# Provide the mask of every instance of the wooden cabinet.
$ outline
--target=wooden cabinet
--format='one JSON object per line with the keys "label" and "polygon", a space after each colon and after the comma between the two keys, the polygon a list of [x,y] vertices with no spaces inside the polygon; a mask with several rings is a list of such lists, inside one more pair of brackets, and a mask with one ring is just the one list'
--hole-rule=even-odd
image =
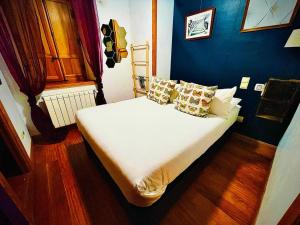
{"label": "wooden cabinet", "polygon": [[85,80],[86,76],[82,51],[80,45],[78,32],[69,1],[65,0],[36,0],[36,5],[39,17],[43,43],[45,47],[46,62],[47,68],[47,81],[80,81]]}

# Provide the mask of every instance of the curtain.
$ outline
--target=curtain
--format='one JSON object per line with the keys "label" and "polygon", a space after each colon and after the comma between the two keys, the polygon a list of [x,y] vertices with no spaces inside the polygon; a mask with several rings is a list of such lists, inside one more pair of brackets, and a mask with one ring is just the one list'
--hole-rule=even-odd
{"label": "curtain", "polygon": [[93,73],[96,78],[96,82],[98,87],[98,93],[96,97],[96,101],[97,105],[106,104],[106,102],[103,91],[102,77],[103,71],[103,66],[102,49],[100,32],[98,15],[97,13],[96,0],[71,0],[72,7],[75,15],[75,19],[77,24],[80,38],[84,54],[89,65]]}
{"label": "curtain", "polygon": [[9,69],[11,74],[22,92],[28,97],[28,102],[31,108],[31,118],[38,131],[43,134],[51,134],[54,129],[54,127],[50,119],[37,104],[36,97],[38,95],[44,90],[46,83],[46,65],[44,47],[42,41],[40,29],[37,16],[35,12],[33,0],[2,0],[0,4],[0,51]]}

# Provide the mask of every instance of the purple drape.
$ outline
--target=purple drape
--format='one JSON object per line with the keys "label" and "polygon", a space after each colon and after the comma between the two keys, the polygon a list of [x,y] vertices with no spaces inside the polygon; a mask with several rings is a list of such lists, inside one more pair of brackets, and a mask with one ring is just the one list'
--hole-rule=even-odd
{"label": "purple drape", "polygon": [[72,7],[75,15],[75,19],[77,24],[82,47],[87,61],[96,78],[98,89],[98,93],[96,97],[96,101],[97,105],[106,104],[106,102],[103,91],[102,78],[103,70],[103,66],[102,49],[100,32],[98,15],[97,13],[96,0],[71,0]]}
{"label": "purple drape", "polygon": [[0,6],[0,51],[9,69],[11,74],[22,92],[27,95],[29,104],[31,108],[31,117],[34,124],[39,131],[43,134],[49,134],[53,132],[54,127],[49,117],[45,115],[41,108],[37,106],[36,95],[40,94],[44,89],[46,84],[46,63],[44,50],[37,16],[34,7],[33,1],[23,0],[12,1],[8,0],[2,0]]}

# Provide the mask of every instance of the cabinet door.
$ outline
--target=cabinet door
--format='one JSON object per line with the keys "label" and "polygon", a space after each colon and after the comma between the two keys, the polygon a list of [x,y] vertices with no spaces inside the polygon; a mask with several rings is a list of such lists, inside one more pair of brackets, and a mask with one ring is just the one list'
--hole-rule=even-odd
{"label": "cabinet door", "polygon": [[64,74],[65,80],[77,81],[78,80],[83,80],[85,76],[85,72],[83,60],[82,53],[79,42],[79,38],[76,25],[72,15],[70,4],[67,0],[43,0],[44,5],[52,34],[55,45],[57,51],[58,59],[60,63],[62,70]]}
{"label": "cabinet door", "polygon": [[48,21],[46,12],[43,6],[42,0],[36,0],[36,5],[38,13],[39,20],[42,39],[45,50],[46,63],[47,71],[47,81],[63,81],[64,79],[64,74],[61,68],[60,61],[58,60],[58,56],[54,41],[52,36],[50,27]]}

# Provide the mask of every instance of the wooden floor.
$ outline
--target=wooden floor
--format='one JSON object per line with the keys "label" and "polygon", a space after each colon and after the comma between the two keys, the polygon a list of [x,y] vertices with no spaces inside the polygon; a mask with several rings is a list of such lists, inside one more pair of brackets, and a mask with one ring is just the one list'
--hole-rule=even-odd
{"label": "wooden floor", "polygon": [[274,147],[253,142],[236,135],[229,137],[219,149],[197,161],[182,175],[170,185],[162,199],[152,206],[147,208],[139,208],[128,204],[117,187],[93,154],[86,150],[84,143],[77,129],[73,128],[69,132],[65,140],[59,143],[50,144],[44,141],[40,141],[34,145],[32,155],[34,162],[34,170],[31,177],[22,177],[27,185],[20,187],[20,182],[15,179],[10,180],[19,193],[22,200],[26,201],[26,208],[33,209],[34,225],[41,225],[119,225],[136,224],[140,225],[151,224],[179,225],[214,224],[222,225],[253,224],[262,196],[274,154]]}

